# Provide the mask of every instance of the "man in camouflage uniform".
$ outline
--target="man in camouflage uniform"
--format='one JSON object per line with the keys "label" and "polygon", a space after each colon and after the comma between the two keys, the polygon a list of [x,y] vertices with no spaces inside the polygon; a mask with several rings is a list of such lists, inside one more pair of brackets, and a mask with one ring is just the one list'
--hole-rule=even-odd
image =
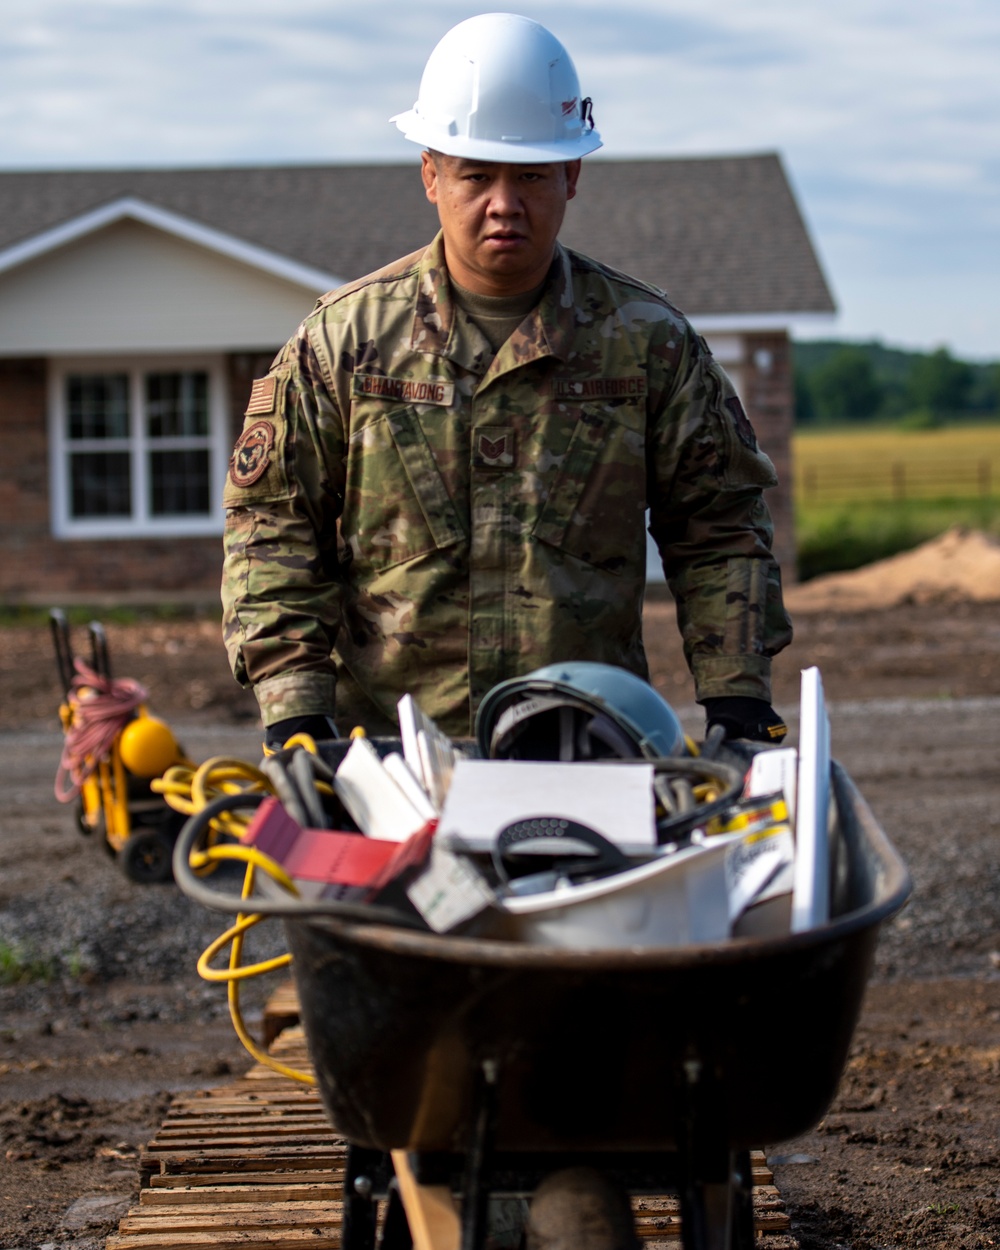
{"label": "man in camouflage uniform", "polygon": [[[225,635],[236,677],[255,690],[270,744],[301,728],[327,737],[334,714],[341,728],[395,733],[397,699],[406,692],[452,736],[470,735],[478,703],[494,684],[551,662],[584,659],[608,662],[647,677],[641,634],[646,512],[664,564],[699,702],[733,734],[775,740],[785,731],[770,705],[770,658],[791,639],[762,491],[776,480],[729,380],[684,317],[660,291],[557,244],[566,202],[575,195],[581,155],[600,145],[566,51],[548,32],[523,18],[495,14],[460,24],[434,50],[414,109],[394,120],[425,148],[421,174],[443,229],[428,247],[323,297],[253,390],[226,488]],[[478,108],[455,138],[439,115],[464,116],[452,96],[466,89],[453,59],[478,72]],[[510,140],[529,128],[541,89],[553,97],[544,135]],[[512,122],[534,54],[543,84]]]}

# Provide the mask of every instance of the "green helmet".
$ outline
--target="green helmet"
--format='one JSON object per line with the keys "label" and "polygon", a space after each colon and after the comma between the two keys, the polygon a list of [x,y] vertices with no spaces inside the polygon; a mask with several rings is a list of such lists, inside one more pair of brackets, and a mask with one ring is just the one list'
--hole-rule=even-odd
{"label": "green helmet", "polygon": [[648,683],[626,669],[585,660],[545,666],[526,675],[500,683],[489,692],[478,709],[475,732],[482,757],[565,761],[610,758],[654,758],[685,753],[684,731],[673,709]]}

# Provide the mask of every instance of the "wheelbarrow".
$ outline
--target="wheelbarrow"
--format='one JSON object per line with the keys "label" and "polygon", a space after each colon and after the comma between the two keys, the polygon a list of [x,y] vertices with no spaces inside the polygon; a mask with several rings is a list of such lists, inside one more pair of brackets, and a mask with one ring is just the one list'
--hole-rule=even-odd
{"label": "wheelbarrow", "polygon": [[[746,937],[695,946],[572,950],[498,940],[433,935],[393,923],[362,923],[361,908],[322,901],[262,901],[258,910],[283,915],[310,1053],[329,1122],[351,1142],[345,1184],[344,1250],[373,1250],[379,1202],[388,1198],[380,1244],[384,1248],[411,1244],[393,1196],[398,1183],[461,1197],[460,1225],[434,1246],[482,1247],[490,1198],[530,1195],[545,1175],[568,1166],[594,1166],[631,1194],[679,1194],[685,1250],[751,1250],[754,1244],[750,1148],[800,1135],[822,1119],[838,1088],[873,960],[880,926],[905,904],[910,888],[908,872],[845,771],[835,763],[831,767],[830,920],[817,929],[776,937]],[[174,864],[182,888],[199,896],[180,871],[181,845]]]}

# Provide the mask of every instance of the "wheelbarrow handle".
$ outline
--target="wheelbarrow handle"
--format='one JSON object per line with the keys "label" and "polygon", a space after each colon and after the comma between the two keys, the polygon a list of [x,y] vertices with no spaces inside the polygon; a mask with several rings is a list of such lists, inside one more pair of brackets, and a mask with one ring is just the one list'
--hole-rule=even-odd
{"label": "wheelbarrow handle", "polygon": [[111,671],[108,646],[106,633],[102,624],[96,620],[92,620],[88,627],[90,637],[92,664],[94,671],[100,676],[107,680],[111,679]]}
{"label": "wheelbarrow handle", "polygon": [[65,695],[69,694],[75,674],[74,661],[69,625],[65,614],[59,607],[50,610],[50,625],[55,650],[58,673]]}

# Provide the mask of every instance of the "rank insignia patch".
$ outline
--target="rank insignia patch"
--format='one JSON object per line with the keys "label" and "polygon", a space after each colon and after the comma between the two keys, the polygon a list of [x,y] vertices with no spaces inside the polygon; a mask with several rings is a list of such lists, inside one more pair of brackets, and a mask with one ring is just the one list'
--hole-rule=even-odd
{"label": "rank insignia patch", "polygon": [[481,427],[473,433],[472,461],[474,467],[482,469],[501,469],[513,467],[515,458],[515,431],[508,427]]}
{"label": "rank insignia patch", "polygon": [[262,477],[270,462],[270,456],[274,443],[274,428],[268,421],[257,421],[245,429],[237,443],[230,461],[229,470],[230,479],[236,487],[248,487]]}
{"label": "rank insignia patch", "polygon": [[754,430],[739,398],[734,395],[725,400],[725,406],[729,412],[740,441],[751,450],[757,451],[757,442]]}
{"label": "rank insignia patch", "polygon": [[270,414],[274,412],[275,403],[276,383],[277,379],[273,376],[268,376],[253,381],[250,397],[245,415],[255,415]]}

